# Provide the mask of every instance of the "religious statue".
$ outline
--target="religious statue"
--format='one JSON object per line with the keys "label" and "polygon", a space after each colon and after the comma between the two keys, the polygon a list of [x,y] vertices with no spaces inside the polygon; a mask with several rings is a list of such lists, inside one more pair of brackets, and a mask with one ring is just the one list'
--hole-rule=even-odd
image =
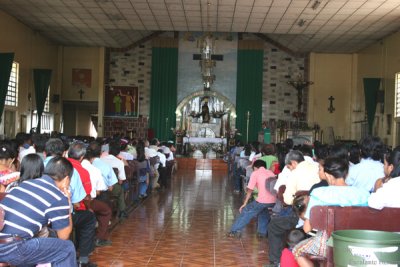
{"label": "religious statue", "polygon": [[132,103],[135,104],[135,97],[131,95],[131,92],[129,91],[128,90],[126,95],[121,93],[120,95],[124,97],[125,97],[125,114],[126,116],[130,116],[133,115],[132,110]]}
{"label": "religious statue", "polygon": [[202,106],[201,117],[202,115],[202,122],[205,123],[209,123],[210,121],[210,116],[208,104],[208,99],[206,98]]}
{"label": "religious statue", "polygon": [[115,113],[118,115],[122,114],[121,113],[121,105],[122,101],[121,96],[121,91],[118,91],[114,97],[113,100],[113,102],[115,106]]}

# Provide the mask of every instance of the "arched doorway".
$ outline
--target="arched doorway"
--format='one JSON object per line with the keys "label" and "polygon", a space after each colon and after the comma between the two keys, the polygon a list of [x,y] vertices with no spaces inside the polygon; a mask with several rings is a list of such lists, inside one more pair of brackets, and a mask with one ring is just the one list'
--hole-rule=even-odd
{"label": "arched doorway", "polygon": [[183,99],[178,105],[176,111],[176,124],[179,129],[185,130],[187,136],[192,137],[226,137],[229,133],[230,129],[235,128],[236,109],[234,104],[226,97],[218,92],[214,91],[208,91],[201,90],[194,92]]}

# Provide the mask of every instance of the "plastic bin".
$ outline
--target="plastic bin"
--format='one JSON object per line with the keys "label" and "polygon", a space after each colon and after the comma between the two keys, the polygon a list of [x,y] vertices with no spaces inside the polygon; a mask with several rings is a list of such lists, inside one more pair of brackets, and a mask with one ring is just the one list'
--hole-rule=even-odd
{"label": "plastic bin", "polygon": [[391,232],[364,230],[340,230],[332,232],[334,260],[334,265],[339,267],[356,266],[400,266],[400,234]]}

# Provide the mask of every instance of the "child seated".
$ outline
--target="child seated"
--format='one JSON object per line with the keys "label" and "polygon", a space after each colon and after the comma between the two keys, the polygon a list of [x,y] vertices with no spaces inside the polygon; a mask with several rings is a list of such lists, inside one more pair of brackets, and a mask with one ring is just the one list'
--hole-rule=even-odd
{"label": "child seated", "polygon": [[292,249],[301,241],[305,239],[305,235],[303,231],[296,229],[289,231],[289,233],[287,239],[287,243],[288,247],[283,249],[280,261],[280,266],[283,267],[297,267],[299,266],[292,252]]}

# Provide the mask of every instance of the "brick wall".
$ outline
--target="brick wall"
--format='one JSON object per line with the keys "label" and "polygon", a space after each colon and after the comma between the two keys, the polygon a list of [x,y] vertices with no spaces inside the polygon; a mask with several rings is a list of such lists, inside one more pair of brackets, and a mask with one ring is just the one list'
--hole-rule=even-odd
{"label": "brick wall", "polygon": [[132,138],[143,139],[147,138],[148,121],[147,117],[132,118],[116,117],[104,117],[104,136],[109,137],[115,134],[121,134],[121,133],[125,136],[132,136]]}

